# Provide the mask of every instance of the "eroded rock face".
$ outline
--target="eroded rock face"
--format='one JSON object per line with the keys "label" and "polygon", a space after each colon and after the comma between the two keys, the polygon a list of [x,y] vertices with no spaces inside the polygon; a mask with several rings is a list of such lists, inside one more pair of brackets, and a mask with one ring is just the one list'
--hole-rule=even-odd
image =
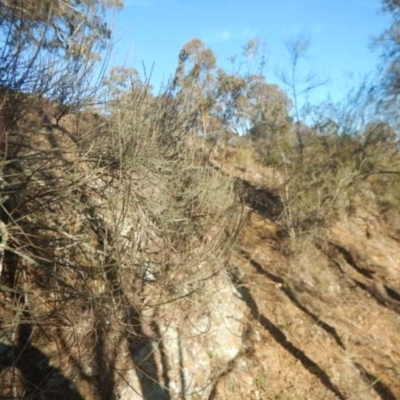
{"label": "eroded rock face", "polygon": [[383,222],[378,210],[368,210],[364,208],[359,208],[350,216],[345,216],[330,229],[330,246],[336,253],[336,257],[341,263],[348,278],[360,284],[358,285],[377,301],[384,303],[398,312],[400,311],[400,247],[399,243],[395,238],[391,229]]}
{"label": "eroded rock face", "polygon": [[[197,305],[193,310],[193,314],[185,317],[168,315],[170,312],[174,313],[174,307],[166,307],[161,311],[163,315],[162,320],[167,319],[170,324],[157,324],[157,334],[151,341],[151,349],[143,349],[137,348],[137,353],[143,351],[141,358],[143,364],[139,363],[129,371],[124,380],[121,380],[118,390],[121,399],[181,399],[183,395],[188,399],[208,399],[213,388],[215,380],[228,369],[229,363],[239,357],[243,348],[243,335],[246,321],[244,303],[237,297],[238,293],[224,274],[220,274],[207,283]],[[150,361],[146,359],[146,355],[152,354],[156,371],[151,371]],[[145,372],[149,375],[154,372],[158,382],[149,382]]]}
{"label": "eroded rock face", "polygon": [[[258,399],[279,397],[317,399],[396,399],[400,397],[399,371],[400,321],[396,287],[400,281],[399,265],[400,243],[391,238],[390,228],[380,223],[380,217],[364,207],[350,215],[344,215],[317,242],[305,241],[295,257],[287,258],[279,251],[275,241],[276,227],[257,213],[252,213],[239,238],[241,252],[233,253],[234,272],[241,283],[239,287],[252,318],[252,330],[251,335],[252,351],[237,362],[231,372],[218,381],[215,391],[219,399]],[[366,233],[366,225],[374,228],[372,232]]]}
{"label": "eroded rock face", "polygon": [[[248,335],[251,350],[235,362],[230,371],[217,382],[214,393],[218,399],[321,399],[400,399],[400,356],[399,349],[400,316],[400,258],[399,211],[386,205],[383,212],[378,197],[368,182],[363,182],[358,191],[347,199],[346,207],[327,220],[326,225],[308,236],[298,238],[296,252],[288,255],[279,236],[279,226],[274,223],[274,215],[252,206],[247,223],[240,232],[238,245],[231,254],[231,268],[235,281],[250,314],[251,328]],[[247,185],[272,189],[278,187],[264,178],[258,183],[259,175],[255,173],[258,165],[242,163],[243,170],[239,170],[221,157],[214,157],[212,161],[225,171],[245,180]]]}

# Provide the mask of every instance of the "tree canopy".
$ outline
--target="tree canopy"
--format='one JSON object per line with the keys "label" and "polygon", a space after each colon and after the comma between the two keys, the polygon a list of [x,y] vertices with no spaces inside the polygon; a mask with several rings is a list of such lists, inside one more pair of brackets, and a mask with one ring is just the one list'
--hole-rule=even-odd
{"label": "tree canopy", "polygon": [[29,46],[35,45],[50,51],[63,51],[67,56],[77,57],[90,54],[93,50],[102,48],[110,37],[111,33],[104,18],[105,13],[109,8],[122,7],[123,4],[121,0],[25,0],[0,0],[0,27],[5,45],[18,50],[22,50]]}
{"label": "tree canopy", "polygon": [[106,48],[111,38],[111,31],[107,25],[106,15],[109,10],[123,7],[123,0],[0,0],[0,86],[9,89],[39,94],[43,94],[64,103],[73,90],[75,98],[80,97],[81,88],[89,85],[90,71],[94,61],[99,60],[101,52]]}
{"label": "tree canopy", "polygon": [[385,86],[389,93],[396,95],[400,93],[400,0],[383,0],[383,10],[391,15],[391,22],[389,26],[378,39],[378,44],[381,44],[383,51],[383,57],[385,70],[384,79]]}

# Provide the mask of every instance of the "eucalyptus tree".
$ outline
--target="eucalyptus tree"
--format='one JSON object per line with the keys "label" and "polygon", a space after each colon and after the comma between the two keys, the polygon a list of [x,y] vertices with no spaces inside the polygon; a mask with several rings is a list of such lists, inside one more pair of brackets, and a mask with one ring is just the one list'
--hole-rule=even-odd
{"label": "eucalyptus tree", "polygon": [[9,89],[42,95],[55,100],[62,104],[80,101],[84,97],[88,97],[87,89],[93,85],[93,66],[110,43],[111,33],[106,20],[107,12],[123,6],[122,0],[0,0],[0,86]]}
{"label": "eucalyptus tree", "polygon": [[381,35],[376,42],[381,45],[384,70],[384,74],[385,86],[389,93],[397,96],[400,92],[400,2],[397,0],[383,0],[383,10],[390,15],[390,25]]}
{"label": "eucalyptus tree", "polygon": [[196,122],[200,122],[202,134],[207,137],[211,111],[216,102],[217,94],[216,78],[217,68],[217,62],[214,54],[200,39],[195,38],[184,45],[179,55],[179,60],[172,84],[173,89],[177,91],[177,96],[186,106],[193,110]]}

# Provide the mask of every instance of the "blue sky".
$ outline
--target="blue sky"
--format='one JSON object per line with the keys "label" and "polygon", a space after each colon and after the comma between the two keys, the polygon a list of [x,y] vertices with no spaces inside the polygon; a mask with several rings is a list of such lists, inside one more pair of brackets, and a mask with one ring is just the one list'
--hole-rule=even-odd
{"label": "blue sky", "polygon": [[288,68],[284,44],[287,39],[299,35],[308,35],[312,43],[307,60],[302,65],[303,71],[310,71],[321,78],[330,79],[328,83],[313,94],[315,98],[325,97],[328,93],[336,99],[361,76],[376,70],[379,60],[379,52],[370,50],[372,38],[380,34],[389,24],[389,17],[380,12],[381,0],[230,0],[125,0],[125,8],[114,16],[115,48],[111,63],[132,67],[142,70],[142,62],[149,71],[153,64],[152,83],[155,88],[168,79],[176,68],[179,51],[186,42],[197,37],[213,50],[221,66],[228,66],[227,57],[240,53],[242,48],[249,39],[257,37],[266,44],[268,63],[266,69],[267,82],[275,83],[279,82],[275,72],[277,68]]}

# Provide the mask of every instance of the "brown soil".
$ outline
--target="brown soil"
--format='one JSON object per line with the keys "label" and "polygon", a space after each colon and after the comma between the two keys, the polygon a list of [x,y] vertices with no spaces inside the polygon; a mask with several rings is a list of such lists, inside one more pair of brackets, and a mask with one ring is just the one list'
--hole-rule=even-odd
{"label": "brown soil", "polygon": [[[400,243],[396,238],[396,226],[385,223],[374,201],[365,202],[360,198],[354,199],[351,213],[347,211],[339,215],[326,227],[312,237],[297,238],[296,252],[289,252],[285,245],[288,241],[281,237],[279,226],[274,221],[274,214],[252,204],[247,221],[239,236],[237,246],[231,252],[231,276],[248,309],[248,353],[242,358],[237,360],[231,370],[220,379],[214,391],[215,399],[375,399],[394,400],[400,398]],[[263,172],[253,173],[248,169],[239,169],[229,162],[222,163],[215,153],[212,158],[213,164],[247,182],[244,186],[260,193],[267,193],[270,189],[263,179]]]}

